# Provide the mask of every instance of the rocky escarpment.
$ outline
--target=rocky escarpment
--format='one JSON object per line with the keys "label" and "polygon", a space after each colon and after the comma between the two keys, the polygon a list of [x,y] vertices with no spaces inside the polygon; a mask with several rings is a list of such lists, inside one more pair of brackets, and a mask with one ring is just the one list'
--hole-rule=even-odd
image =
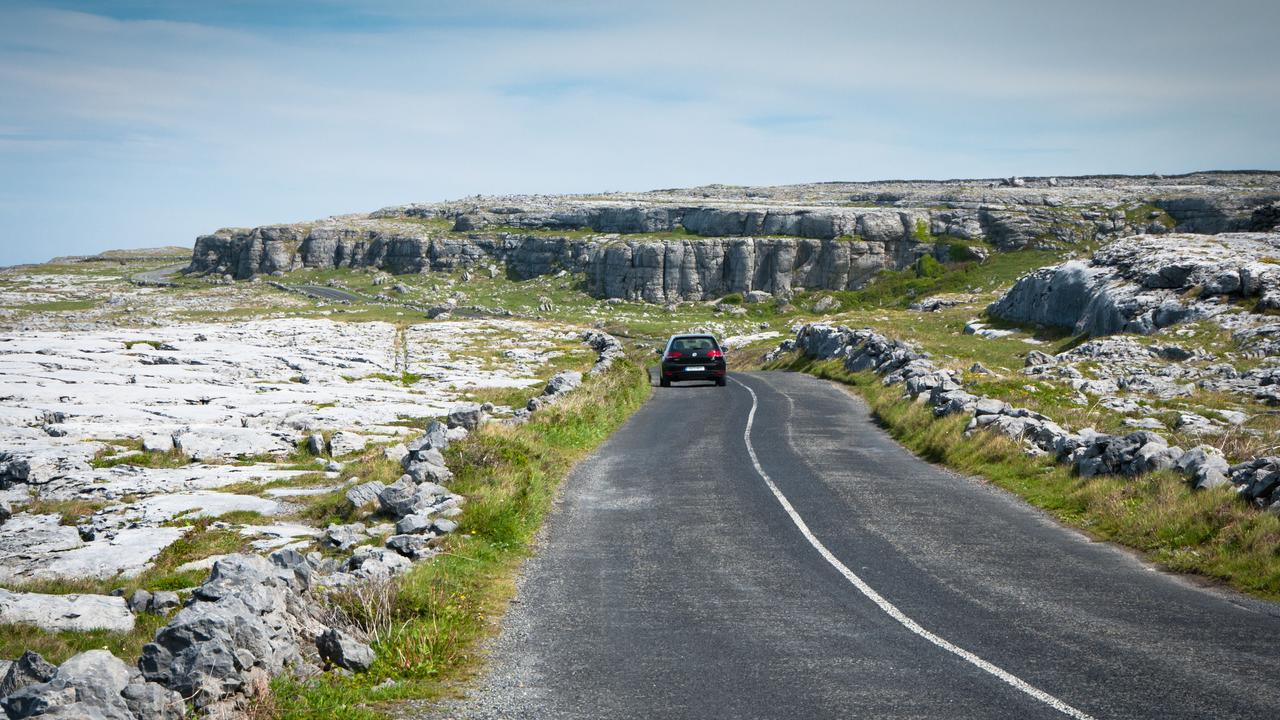
{"label": "rocky escarpment", "polygon": [[[394,273],[417,273],[471,268],[490,263],[505,264],[510,274],[525,279],[562,271],[585,275],[588,292],[595,296],[662,303],[710,299],[729,293],[759,290],[785,297],[798,289],[846,289],[860,287],[879,270],[904,267],[926,254],[948,261],[954,257],[983,257],[985,251],[944,240],[919,239],[901,227],[887,240],[777,238],[633,239],[622,236],[589,238],[529,235],[506,231],[492,236],[474,232],[463,236],[415,236],[404,230],[320,226],[310,231],[292,256],[284,257],[285,244],[266,242],[264,229],[201,238],[189,272],[213,272],[240,279],[251,277],[269,267],[278,273],[300,268],[375,268]],[[226,262],[209,248],[226,248]]]}
{"label": "rocky escarpment", "polygon": [[1190,176],[1182,179],[1090,178],[924,183],[823,184],[774,188],[711,188],[591,197],[518,196],[392,207],[362,217],[350,216],[306,224],[219,231],[198,239],[188,271],[241,279],[305,268],[374,268],[394,273],[445,271],[501,262],[514,277],[529,278],[563,270],[586,275],[590,292],[597,297],[667,302],[708,299],[728,293],[761,290],[783,297],[798,289],[858,288],[879,270],[905,267],[927,253],[941,259],[981,259],[991,247],[998,252],[1046,246],[1059,247],[1142,232],[1163,233],[1179,228],[1207,232],[1273,227],[1280,179],[1259,175]]}
{"label": "rocky escarpment", "polygon": [[1034,271],[1020,279],[1002,298],[988,308],[989,315],[1009,321],[1070,327],[1077,332],[1096,336],[1119,332],[1148,333],[1179,322],[1210,317],[1218,318],[1228,326],[1251,327],[1260,319],[1257,314],[1280,309],[1280,233],[1233,233],[1210,236],[1182,234],[1158,236],[1144,235],[1125,238],[1101,248],[1089,261],[1074,261]]}

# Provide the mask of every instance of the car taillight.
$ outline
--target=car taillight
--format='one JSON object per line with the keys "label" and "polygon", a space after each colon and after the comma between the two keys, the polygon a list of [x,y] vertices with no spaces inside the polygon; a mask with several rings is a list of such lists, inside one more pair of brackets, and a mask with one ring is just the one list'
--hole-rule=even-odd
{"label": "car taillight", "polygon": [[666,355],[666,359],[674,359],[682,357],[682,353],[675,351],[669,351]]}
{"label": "car taillight", "polygon": [[707,358],[718,358],[723,356],[721,350],[712,350],[707,353]]}

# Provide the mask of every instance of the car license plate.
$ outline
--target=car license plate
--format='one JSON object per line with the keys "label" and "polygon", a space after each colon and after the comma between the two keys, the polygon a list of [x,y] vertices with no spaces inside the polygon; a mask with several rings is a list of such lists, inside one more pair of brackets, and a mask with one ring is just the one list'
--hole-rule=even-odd
{"label": "car license plate", "polygon": [[698,372],[705,371],[705,366],[693,366],[691,367],[686,367],[685,370],[687,372]]}

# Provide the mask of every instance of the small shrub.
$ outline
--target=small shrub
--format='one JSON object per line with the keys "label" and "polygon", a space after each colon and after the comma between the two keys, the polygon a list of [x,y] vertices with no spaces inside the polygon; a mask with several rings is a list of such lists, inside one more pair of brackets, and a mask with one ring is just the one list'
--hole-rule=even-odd
{"label": "small shrub", "polygon": [[915,265],[915,270],[917,277],[924,278],[941,278],[946,272],[946,268],[931,255],[923,255],[917,261]]}

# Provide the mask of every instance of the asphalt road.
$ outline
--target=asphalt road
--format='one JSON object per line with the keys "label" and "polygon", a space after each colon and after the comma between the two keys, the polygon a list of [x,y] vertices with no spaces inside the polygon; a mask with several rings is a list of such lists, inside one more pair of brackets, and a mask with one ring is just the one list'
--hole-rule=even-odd
{"label": "asphalt road", "polygon": [[366,299],[358,295],[345,291],[325,286],[313,285],[298,285],[295,289],[308,295],[321,299],[345,302],[358,303],[366,301]]}
{"label": "asphalt road", "polygon": [[171,265],[135,274],[130,279],[135,283],[141,285],[166,286],[172,286],[171,277],[178,272],[186,268],[189,263],[183,261],[183,263]]}
{"label": "asphalt road", "polygon": [[[547,528],[545,546],[525,567],[517,597],[493,646],[489,669],[468,700],[442,711],[446,716],[482,718],[1063,718],[1280,718],[1280,607],[1211,589],[1153,570],[1117,548],[1087,540],[997,489],[924,463],[905,451],[873,424],[864,405],[832,384],[797,373],[736,374],[726,388],[690,385],[662,389],[611,439],[573,472]],[[749,437],[759,472],[744,437],[754,398],[759,397]]]}

